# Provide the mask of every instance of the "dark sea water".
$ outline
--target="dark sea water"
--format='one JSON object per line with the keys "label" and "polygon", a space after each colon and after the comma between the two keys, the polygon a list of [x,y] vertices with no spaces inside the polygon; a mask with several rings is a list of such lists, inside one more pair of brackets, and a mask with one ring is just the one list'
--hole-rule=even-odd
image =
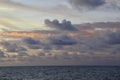
{"label": "dark sea water", "polygon": [[120,80],[120,67],[101,67],[93,66],[95,67],[85,66],[68,66],[62,67],[58,66],[54,67],[53,66],[49,67],[45,66],[47,67],[0,67],[0,80]]}

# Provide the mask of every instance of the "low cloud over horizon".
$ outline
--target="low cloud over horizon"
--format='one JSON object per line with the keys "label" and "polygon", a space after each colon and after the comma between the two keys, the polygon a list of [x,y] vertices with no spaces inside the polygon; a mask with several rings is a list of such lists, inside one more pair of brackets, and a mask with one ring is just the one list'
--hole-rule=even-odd
{"label": "low cloud over horizon", "polygon": [[[69,31],[63,33],[58,31],[59,34],[51,33],[49,31],[44,32],[38,32],[38,34],[51,34],[51,36],[41,37],[19,37],[5,36],[8,38],[14,38],[11,40],[7,40],[5,37],[4,40],[0,42],[1,46],[0,49],[0,59],[2,64],[10,62],[14,65],[17,64],[28,65],[120,65],[119,63],[120,53],[119,55],[120,49],[120,45],[119,38],[120,34],[119,31],[120,29],[117,25],[115,29],[112,29],[112,26],[109,26],[103,27],[103,24],[105,25],[109,25],[108,24],[102,23],[97,23],[95,24],[90,24],[78,25],[81,27],[77,27],[82,31],[73,32]],[[99,60],[99,64],[98,63]]]}

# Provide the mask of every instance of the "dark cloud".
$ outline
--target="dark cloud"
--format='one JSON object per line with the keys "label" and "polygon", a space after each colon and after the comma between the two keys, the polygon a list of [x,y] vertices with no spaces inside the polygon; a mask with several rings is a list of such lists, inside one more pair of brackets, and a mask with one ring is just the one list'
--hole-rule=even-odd
{"label": "dark cloud", "polygon": [[58,29],[62,30],[71,31],[76,31],[78,30],[74,27],[75,26],[71,24],[71,21],[63,20],[61,24],[57,19],[56,19],[52,21],[51,21],[48,19],[47,18],[44,22],[47,26]]}
{"label": "dark cloud", "polygon": [[45,53],[44,52],[40,52],[39,55],[40,56],[45,56]]}
{"label": "dark cloud", "polygon": [[27,49],[23,47],[19,47],[18,46],[17,51],[27,51]]}
{"label": "dark cloud", "polygon": [[72,58],[78,60],[80,60],[80,55],[77,54],[77,52],[73,52],[75,53],[72,53]]}
{"label": "dark cloud", "polygon": [[111,44],[115,45],[116,44],[120,44],[120,31],[116,31],[118,32],[113,32],[108,35],[108,43]]}
{"label": "dark cloud", "polygon": [[17,52],[17,50],[18,46],[15,44],[8,44],[10,45],[6,46],[7,52]]}
{"label": "dark cloud", "polygon": [[26,37],[25,39],[24,37],[22,41],[28,44],[40,44],[40,41],[32,38],[30,37]]}
{"label": "dark cloud", "polygon": [[0,44],[4,46],[5,47],[9,46],[11,44],[9,42],[5,41],[3,42],[0,43]]}
{"label": "dark cloud", "polygon": [[7,52],[16,52],[23,51],[27,51],[27,49],[23,47],[22,48],[19,44],[8,42],[9,41],[5,41],[0,44],[5,48]]}
{"label": "dark cloud", "polygon": [[54,46],[47,44],[43,46],[43,49],[46,50],[52,50],[52,47]]}
{"label": "dark cloud", "polygon": [[88,9],[94,9],[105,4],[107,2],[104,0],[69,0],[69,2],[70,2],[72,6],[79,10]]}
{"label": "dark cloud", "polygon": [[111,1],[107,0],[106,0],[107,2],[107,4],[103,7],[101,8],[104,10],[111,10],[114,11],[112,10],[116,11],[120,11],[120,1],[118,0],[109,0]]}
{"label": "dark cloud", "polygon": [[120,52],[120,31],[115,32],[109,31],[104,34],[100,35],[98,34],[92,37],[88,38],[79,38],[80,42],[78,43],[79,45],[75,48],[79,48],[77,49],[82,53],[90,53],[90,54],[97,51],[98,52],[102,52],[103,50],[103,52],[107,50],[109,50],[109,53],[115,54]]}
{"label": "dark cloud", "polygon": [[2,51],[0,51],[0,57],[5,57],[4,54],[4,52]]}
{"label": "dark cloud", "polygon": [[99,50],[99,51],[103,50],[107,48],[109,48],[109,44],[106,43],[106,39],[103,37],[94,37],[94,39],[93,37],[90,41],[89,40],[87,45],[89,49],[94,51]]}
{"label": "dark cloud", "polygon": [[42,46],[44,50],[54,50],[52,49],[57,50],[63,50],[63,48],[64,50],[63,45],[55,45],[47,44]]}
{"label": "dark cloud", "polygon": [[18,53],[19,55],[17,56],[28,56],[28,54],[24,51],[19,51]]}
{"label": "dark cloud", "polygon": [[80,42],[79,40],[78,46],[79,47],[77,47],[80,52],[85,53],[92,53],[98,51],[103,51],[109,48],[111,48],[111,46],[107,43],[107,39],[105,38],[108,36],[101,35],[103,36],[97,35],[95,35],[95,36],[87,38],[79,38]]}
{"label": "dark cloud", "polygon": [[79,55],[75,52],[74,52],[71,54],[70,54],[66,52],[62,53],[62,56],[60,56],[64,59],[69,59],[80,60],[80,55]]}
{"label": "dark cloud", "polygon": [[65,35],[61,35],[59,36],[51,37],[50,40],[52,44],[57,45],[72,45],[77,44],[77,41],[73,38],[69,36]]}
{"label": "dark cloud", "polygon": [[116,54],[120,52],[120,45],[113,45],[111,48],[111,54]]}
{"label": "dark cloud", "polygon": [[71,59],[71,56],[66,52],[64,52],[61,57],[64,59]]}
{"label": "dark cloud", "polygon": [[41,49],[43,47],[40,45],[26,45],[31,49]]}
{"label": "dark cloud", "polygon": [[53,48],[56,50],[64,50],[64,46],[60,45],[55,45]]}
{"label": "dark cloud", "polygon": [[40,40],[34,39],[35,38],[25,37],[27,38],[23,38],[22,41],[27,44],[25,45],[31,49],[40,49],[44,47],[42,47],[43,45]]}

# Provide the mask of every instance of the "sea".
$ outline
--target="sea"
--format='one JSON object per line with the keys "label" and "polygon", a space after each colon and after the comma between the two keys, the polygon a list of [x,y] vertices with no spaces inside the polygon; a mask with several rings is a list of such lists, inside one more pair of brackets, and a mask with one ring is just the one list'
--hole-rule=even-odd
{"label": "sea", "polygon": [[0,67],[0,80],[120,80],[120,67],[116,66],[28,66],[22,67],[24,66],[20,67],[21,66],[17,67]]}

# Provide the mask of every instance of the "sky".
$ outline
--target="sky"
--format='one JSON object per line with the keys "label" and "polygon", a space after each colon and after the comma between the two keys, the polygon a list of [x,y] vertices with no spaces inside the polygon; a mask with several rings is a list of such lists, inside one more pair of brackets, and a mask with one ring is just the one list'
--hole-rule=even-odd
{"label": "sky", "polygon": [[120,62],[120,49],[119,51],[120,43],[120,32],[119,34],[120,28],[120,0],[0,0],[0,66],[11,66],[42,65],[120,65],[119,60]]}
{"label": "sky", "polygon": [[[21,23],[23,27],[22,26],[21,30],[26,30],[26,28],[31,30],[38,29],[39,29],[39,26],[42,30],[49,29],[45,27],[40,27],[43,26],[44,26],[44,20],[47,19],[52,19],[50,20],[56,19],[60,20],[67,19],[71,21],[75,24],[85,23],[100,22],[108,22],[110,21],[115,22],[120,20],[120,15],[119,17],[120,9],[120,1],[118,0],[98,0],[100,1],[94,0],[93,1],[87,0],[52,0],[50,1],[46,0],[21,0],[0,0],[0,17],[2,21],[0,25],[3,27],[7,28],[5,25],[9,24],[14,26],[21,27]],[[6,22],[7,24],[4,23]],[[14,28],[13,30],[15,30]]]}

